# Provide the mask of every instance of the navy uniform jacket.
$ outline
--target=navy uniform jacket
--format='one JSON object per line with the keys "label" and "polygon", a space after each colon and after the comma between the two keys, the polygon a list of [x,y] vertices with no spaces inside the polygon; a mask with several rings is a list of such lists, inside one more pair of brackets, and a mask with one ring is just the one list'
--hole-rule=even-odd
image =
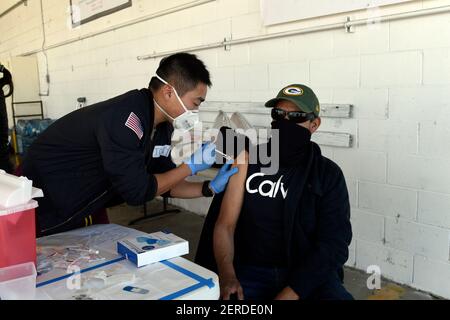
{"label": "navy uniform jacket", "polygon": [[75,111],[57,120],[33,142],[24,161],[24,175],[33,180],[33,185],[43,190],[44,198],[38,199],[39,205],[37,209],[37,234],[42,236],[72,229],[88,216],[111,203],[125,202],[131,205],[140,205],[154,198],[157,190],[157,181],[153,174],[168,171],[176,166],[170,161],[169,151],[152,158],[155,144],[170,145],[170,139],[173,128],[169,123],[160,124],[155,130],[153,143],[151,137],[154,120],[154,109],[152,93],[147,89],[131,91],[111,99]]}

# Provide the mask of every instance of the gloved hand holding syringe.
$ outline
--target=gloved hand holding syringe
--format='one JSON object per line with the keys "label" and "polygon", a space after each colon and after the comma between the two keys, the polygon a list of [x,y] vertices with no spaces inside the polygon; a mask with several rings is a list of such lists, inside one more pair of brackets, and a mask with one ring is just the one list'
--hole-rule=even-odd
{"label": "gloved hand holding syringe", "polygon": [[[190,156],[201,148],[206,144],[210,144],[215,148],[213,148],[216,153],[228,161],[235,159],[233,157],[225,153],[221,147],[225,144],[222,143],[223,140],[221,132],[214,131],[214,132],[209,131],[205,132],[201,131],[200,132],[176,134],[172,137],[171,157],[173,162],[177,164],[181,164],[185,160],[188,155]],[[218,158],[216,162],[221,162]],[[215,157],[215,153],[213,156]]]}
{"label": "gloved hand holding syringe", "polygon": [[215,148],[215,152],[222,156],[224,158],[228,161],[233,161],[234,159],[234,158],[230,156],[218,149],[217,145],[219,138],[220,135],[217,135],[215,139],[212,143],[216,146]]}

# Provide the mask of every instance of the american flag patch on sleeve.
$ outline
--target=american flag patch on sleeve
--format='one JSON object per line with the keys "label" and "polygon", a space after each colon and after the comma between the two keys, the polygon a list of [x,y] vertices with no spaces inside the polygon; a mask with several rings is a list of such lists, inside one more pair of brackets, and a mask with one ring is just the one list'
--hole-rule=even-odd
{"label": "american flag patch on sleeve", "polygon": [[131,112],[126,122],[125,121],[125,126],[132,130],[138,137],[141,140],[143,136],[143,130],[141,122],[139,118],[132,112]]}

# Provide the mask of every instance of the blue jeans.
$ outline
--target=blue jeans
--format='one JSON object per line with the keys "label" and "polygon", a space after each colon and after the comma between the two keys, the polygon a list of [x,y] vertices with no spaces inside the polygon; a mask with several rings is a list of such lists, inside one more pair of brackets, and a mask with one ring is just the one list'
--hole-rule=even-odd
{"label": "blue jeans", "polygon": [[[288,285],[288,278],[289,274],[287,269],[283,268],[258,267],[252,266],[241,266],[243,265],[235,267],[237,277],[243,289],[245,300],[273,300],[280,291]],[[353,300],[352,296],[344,287],[336,273],[336,277],[316,289],[306,300]]]}

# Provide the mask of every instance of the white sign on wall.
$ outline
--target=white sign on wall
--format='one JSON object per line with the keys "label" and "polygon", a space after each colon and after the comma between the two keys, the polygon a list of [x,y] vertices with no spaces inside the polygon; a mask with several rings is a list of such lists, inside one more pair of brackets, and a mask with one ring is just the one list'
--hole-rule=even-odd
{"label": "white sign on wall", "polygon": [[89,22],[96,19],[115,12],[131,6],[132,4],[132,0],[70,0],[71,9],[72,25],[75,26]]}
{"label": "white sign on wall", "polygon": [[313,0],[261,0],[261,9],[263,17],[264,25],[270,25],[323,16],[340,13],[348,12],[368,8],[366,9],[382,6],[410,1],[413,0]]}

